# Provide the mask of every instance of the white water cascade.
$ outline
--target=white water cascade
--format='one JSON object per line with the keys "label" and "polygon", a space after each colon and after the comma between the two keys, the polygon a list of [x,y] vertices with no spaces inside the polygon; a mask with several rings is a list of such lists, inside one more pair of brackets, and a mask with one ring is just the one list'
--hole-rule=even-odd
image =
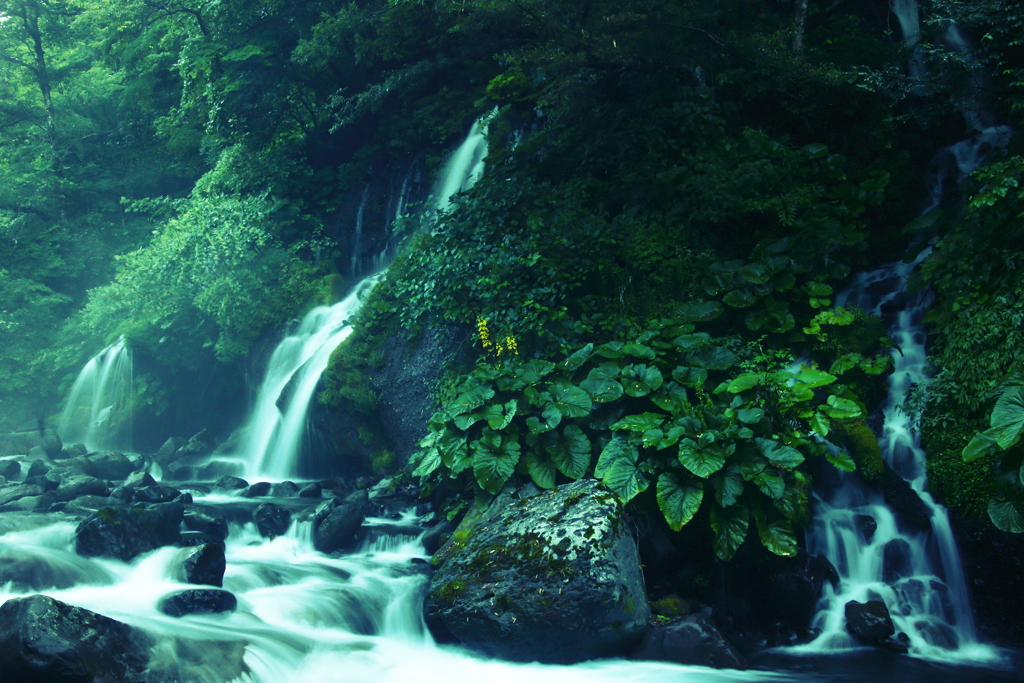
{"label": "white water cascade", "polygon": [[[241,445],[235,455],[243,462],[244,476],[249,479],[279,481],[298,477],[302,443],[307,427],[307,413],[321,375],[328,364],[331,354],[352,332],[352,320],[375,285],[385,277],[386,268],[358,282],[348,296],[332,306],[318,307],[308,313],[294,333],[285,337],[272,354],[253,408],[242,431]],[[470,187],[483,173],[487,147],[485,118],[475,123],[463,143],[454,151],[438,182],[434,207],[439,211],[449,206],[453,195]],[[361,232],[362,215],[366,197],[365,192],[357,218],[357,229]],[[398,210],[405,211],[407,197],[398,201]]]}
{"label": "white water cascade", "polygon": [[[131,354],[123,335],[87,362],[73,384],[61,414],[58,432],[64,442],[69,444],[82,443],[91,451],[106,448],[130,448],[131,434],[130,426],[133,392],[133,367]],[[122,426],[126,420],[128,426],[126,430]]]}

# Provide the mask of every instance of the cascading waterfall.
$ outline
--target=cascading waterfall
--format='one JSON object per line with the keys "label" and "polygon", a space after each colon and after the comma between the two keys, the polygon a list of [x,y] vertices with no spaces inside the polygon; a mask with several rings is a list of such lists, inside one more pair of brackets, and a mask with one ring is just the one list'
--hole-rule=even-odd
{"label": "cascading waterfall", "polygon": [[[815,518],[807,533],[808,551],[823,554],[834,564],[841,578],[838,590],[828,585],[812,627],[820,630],[821,635],[802,650],[822,652],[858,646],[846,630],[845,604],[850,601],[882,600],[888,607],[898,634],[904,632],[912,655],[948,661],[951,657],[978,662],[997,658],[994,650],[977,642],[967,588],[947,512],[927,491],[926,459],[911,416],[901,408],[909,388],[927,379],[924,319],[932,295],[925,289],[910,297],[906,292],[906,282],[915,265],[928,255],[925,249],[912,264],[900,262],[858,275],[849,289],[836,297],[836,306],[855,305],[874,315],[886,316],[892,308],[901,307],[890,325],[889,336],[900,348],[893,351],[894,370],[889,380],[889,394],[882,408],[884,421],[879,441],[885,461],[919,496],[927,513],[930,531],[906,529],[880,493],[865,490],[854,477],[842,476],[840,486],[827,498],[817,498]],[[1009,132],[1007,128],[993,128],[941,151],[945,173],[938,174],[923,213],[939,208],[945,179],[959,181],[979,165],[993,146],[1005,145]]]}
{"label": "cascading waterfall", "polygon": [[[349,295],[331,307],[319,307],[309,312],[296,331],[285,337],[272,354],[253,409],[242,432],[241,446],[235,454],[243,460],[244,476],[251,479],[282,480],[299,476],[299,457],[310,403],[331,354],[352,332],[351,321],[373,288],[386,275],[383,269],[357,283]],[[475,123],[467,137],[452,155],[438,182],[434,206],[439,211],[449,206],[453,195],[469,188],[482,175],[487,148],[486,132],[487,124],[485,119]],[[357,230],[361,232],[362,213],[366,199],[365,192],[357,218]],[[405,211],[407,198],[398,203],[398,211]]]}
{"label": "cascading waterfall", "polygon": [[131,352],[123,335],[87,362],[73,384],[60,417],[58,432],[65,443],[83,443],[90,451],[104,448],[127,447],[130,451],[133,371]]}

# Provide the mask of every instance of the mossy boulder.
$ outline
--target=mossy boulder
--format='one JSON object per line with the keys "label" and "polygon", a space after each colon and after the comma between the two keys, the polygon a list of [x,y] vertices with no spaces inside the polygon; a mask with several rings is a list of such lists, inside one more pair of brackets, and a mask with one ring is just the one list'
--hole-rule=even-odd
{"label": "mossy boulder", "polygon": [[618,499],[596,480],[581,480],[511,503],[497,514],[456,535],[443,552],[444,560],[433,578],[424,608],[428,624],[439,639],[455,640],[484,654],[509,660],[566,663],[627,654],[643,636],[650,614],[636,545]]}

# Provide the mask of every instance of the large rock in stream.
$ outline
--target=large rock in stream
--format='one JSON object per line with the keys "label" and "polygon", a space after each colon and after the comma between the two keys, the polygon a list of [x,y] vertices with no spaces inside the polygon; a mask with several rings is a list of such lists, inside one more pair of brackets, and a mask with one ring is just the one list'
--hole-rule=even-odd
{"label": "large rock in stream", "polygon": [[44,595],[9,600],[0,607],[0,676],[5,682],[36,681],[40,683],[127,683],[144,680],[150,642],[145,634],[125,624],[85,609],[66,604]]}
{"label": "large rock in stream", "polygon": [[637,548],[625,521],[623,508],[615,496],[595,480],[581,480],[512,503],[491,518],[457,534],[437,557],[444,562],[433,578],[424,608],[429,625],[439,637],[451,636],[476,651],[509,660],[566,663],[627,654],[643,635],[650,615]]}
{"label": "large rock in stream", "polygon": [[138,555],[166,545],[174,544],[180,541],[179,527],[182,521],[184,509],[182,505],[177,503],[156,504],[150,508],[134,507],[117,508],[105,506],[86,519],[76,528],[75,549],[78,554],[87,557],[101,556],[119,559],[126,562]]}

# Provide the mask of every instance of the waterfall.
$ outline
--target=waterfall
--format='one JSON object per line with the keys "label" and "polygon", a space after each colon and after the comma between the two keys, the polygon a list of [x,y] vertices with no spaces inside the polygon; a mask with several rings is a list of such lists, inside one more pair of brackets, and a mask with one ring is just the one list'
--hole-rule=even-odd
{"label": "waterfall", "polygon": [[369,193],[370,187],[368,184],[364,189],[357,212],[353,240],[350,269],[350,276],[356,276],[359,271],[359,266],[362,248],[362,241],[364,214]]}
{"label": "waterfall", "polygon": [[919,81],[925,76],[926,69],[920,49],[917,45],[921,37],[919,16],[917,0],[891,0],[891,10],[896,16],[900,25],[905,44],[912,49],[913,53],[909,62],[909,74],[912,80]]}
{"label": "waterfall", "polygon": [[[302,441],[305,434],[309,406],[332,353],[353,332],[352,321],[375,285],[385,277],[385,263],[378,272],[358,282],[345,298],[332,306],[318,307],[308,313],[295,332],[285,337],[273,352],[257,394],[256,403],[242,430],[241,446],[235,454],[242,459],[246,478],[278,481],[299,476]],[[464,141],[453,153],[438,182],[435,205],[439,210],[447,207],[456,193],[469,188],[483,174],[486,151],[486,118],[475,123]],[[362,213],[366,199],[365,191],[357,219],[357,234],[361,232]],[[406,211],[408,197],[398,201],[397,211]],[[411,175],[403,186],[403,194],[408,188]],[[356,262],[353,254],[353,269]]]}
{"label": "waterfall", "polygon": [[133,392],[133,367],[131,354],[123,335],[87,362],[73,384],[60,417],[58,432],[65,443],[82,443],[91,451],[106,448],[124,447],[131,449],[131,419]]}

